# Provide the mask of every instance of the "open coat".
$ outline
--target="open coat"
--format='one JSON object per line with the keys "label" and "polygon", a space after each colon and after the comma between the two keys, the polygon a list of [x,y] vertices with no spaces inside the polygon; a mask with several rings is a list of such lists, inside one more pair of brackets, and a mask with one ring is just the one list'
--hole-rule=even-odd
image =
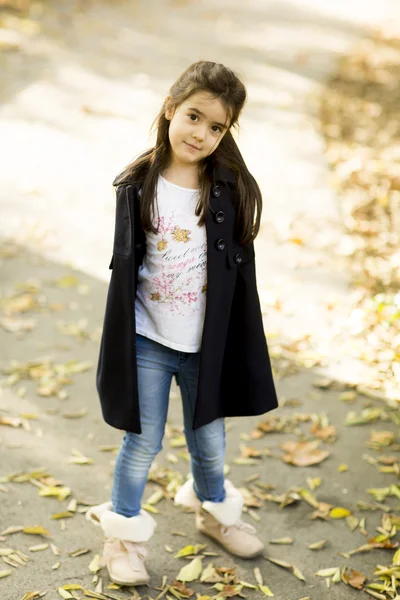
{"label": "open coat", "polygon": [[[230,170],[219,166],[214,172],[210,193],[210,206],[206,219],[207,251],[207,276],[206,309],[202,338],[197,399],[192,428],[196,429],[222,417],[260,415],[277,407],[277,399],[265,335],[256,283],[254,247],[252,243],[244,247],[234,240],[235,220],[234,196],[235,192],[235,178]],[[97,384],[104,420],[115,428],[141,434],[137,378],[135,312],[135,301],[139,268],[145,254],[146,237],[140,223],[139,201],[139,184],[119,185],[117,189],[115,231],[113,253],[110,268],[112,272],[108,293],[97,373]]]}

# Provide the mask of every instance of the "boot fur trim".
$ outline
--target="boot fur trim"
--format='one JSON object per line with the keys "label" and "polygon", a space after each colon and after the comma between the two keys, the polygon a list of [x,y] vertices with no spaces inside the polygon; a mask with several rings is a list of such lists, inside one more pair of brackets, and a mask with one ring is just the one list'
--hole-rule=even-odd
{"label": "boot fur trim", "polygon": [[89,508],[89,509],[86,513],[86,519],[99,527],[101,525],[100,520],[102,514],[106,511],[112,511],[112,502],[105,502],[105,503],[98,505],[93,506]]}
{"label": "boot fur trim", "polygon": [[200,508],[201,502],[198,498],[194,491],[193,484],[193,479],[191,478],[185,482],[185,483],[178,491],[175,495],[174,504],[179,505],[196,510]]}
{"label": "boot fur trim", "polygon": [[121,540],[138,543],[147,542],[152,536],[157,524],[154,518],[148,513],[145,510],[141,509],[140,513],[133,517],[126,517],[112,511],[104,511],[100,518],[100,523],[106,537],[115,538]]}
{"label": "boot fur trim", "polygon": [[235,524],[239,521],[242,511],[244,499],[240,491],[235,488],[231,481],[225,480],[224,485],[226,496],[223,502],[200,501],[195,494],[193,486],[193,479],[189,479],[175,495],[175,504],[186,506],[197,510],[201,507],[209,513],[220,523],[225,526],[230,526]]}

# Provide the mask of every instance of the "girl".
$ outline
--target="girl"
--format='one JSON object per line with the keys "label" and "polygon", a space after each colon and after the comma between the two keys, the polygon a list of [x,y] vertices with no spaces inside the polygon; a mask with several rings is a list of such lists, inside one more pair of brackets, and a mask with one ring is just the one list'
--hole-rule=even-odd
{"label": "girl", "polygon": [[116,219],[113,255],[110,266],[113,271],[109,288],[97,376],[97,385],[104,419],[109,424],[125,432],[116,462],[111,501],[91,508],[87,513],[88,519],[101,526],[105,535],[103,559],[113,582],[132,586],[147,583],[149,579],[144,562],[147,555],[145,544],[153,534],[156,524],[152,516],[141,509],[141,502],[150,466],[162,446],[171,382],[174,375],[181,390],[185,436],[191,460],[192,476],[175,495],[175,503],[196,510],[196,528],[215,540],[234,555],[246,558],[257,556],[264,548],[253,527],[240,520],[244,498],[230,481],[224,479],[225,440],[224,417],[258,415],[278,407],[256,285],[253,241],[259,231],[262,203],[260,190],[247,168],[231,133],[246,100],[245,86],[229,68],[213,62],[199,61],[187,68],[172,86],[156,120],[157,137],[155,146],[129,165],[114,181],[117,194]]}

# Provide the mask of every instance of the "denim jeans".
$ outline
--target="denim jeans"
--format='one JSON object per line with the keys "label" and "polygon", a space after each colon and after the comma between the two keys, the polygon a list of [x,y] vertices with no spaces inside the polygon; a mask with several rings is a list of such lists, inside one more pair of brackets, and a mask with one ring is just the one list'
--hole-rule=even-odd
{"label": "denim jeans", "polygon": [[112,493],[113,511],[127,517],[136,516],[140,511],[142,498],[150,467],[157,453],[161,450],[167,416],[170,390],[173,375],[176,375],[182,397],[184,432],[189,453],[195,493],[201,501],[221,502],[225,499],[224,482],[224,467],[226,440],[224,418],[218,419],[193,431],[192,425],[197,393],[200,353],[186,353],[169,348],[137,333],[136,346],[140,416],[142,434],[125,432],[116,461]]}

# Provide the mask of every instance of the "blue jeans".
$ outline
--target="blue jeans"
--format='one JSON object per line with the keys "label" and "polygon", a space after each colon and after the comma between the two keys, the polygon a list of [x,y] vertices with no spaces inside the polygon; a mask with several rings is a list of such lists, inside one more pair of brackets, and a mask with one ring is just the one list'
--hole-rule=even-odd
{"label": "blue jeans", "polygon": [[193,431],[192,425],[197,393],[200,353],[186,353],[169,348],[137,333],[136,344],[140,417],[142,434],[125,432],[116,461],[112,493],[113,511],[127,517],[137,516],[141,508],[141,502],[150,467],[157,453],[161,450],[167,416],[170,390],[173,375],[175,374],[181,391],[183,410],[184,432],[190,456],[191,468],[194,480],[194,490],[198,498],[202,501],[222,502],[225,498],[224,483],[224,467],[226,440],[224,418],[218,419]]}

